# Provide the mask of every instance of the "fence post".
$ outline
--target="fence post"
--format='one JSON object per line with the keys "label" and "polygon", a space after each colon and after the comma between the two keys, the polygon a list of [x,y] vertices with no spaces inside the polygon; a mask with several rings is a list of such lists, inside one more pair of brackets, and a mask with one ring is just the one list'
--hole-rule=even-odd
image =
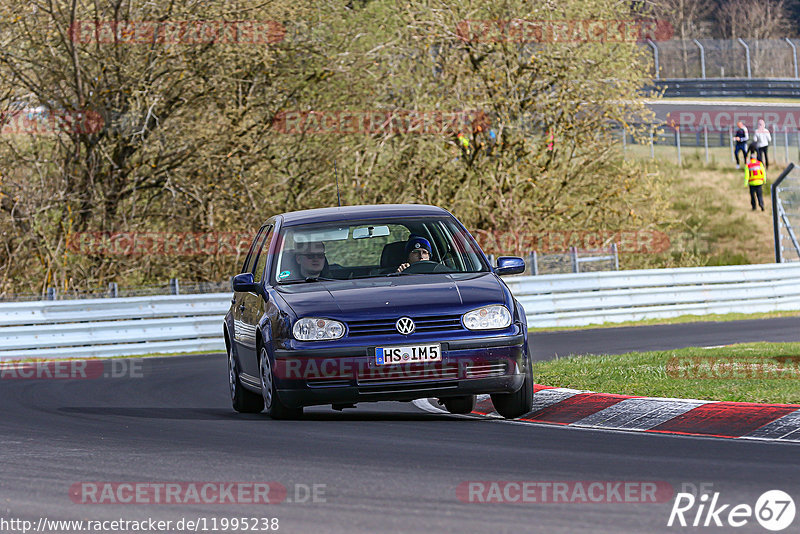
{"label": "fence post", "polygon": [[178,295],[180,294],[180,290],[179,281],[177,278],[172,278],[169,283],[170,289],[170,294],[174,295]]}
{"label": "fence post", "polygon": [[[733,133],[732,126],[729,126],[729,139],[731,151],[731,159],[732,163],[736,163],[735,155],[735,151],[733,139]],[[745,165],[747,162],[747,155],[745,155]]]}
{"label": "fence post", "polygon": [[538,260],[537,253],[535,250],[529,253],[529,259],[531,266],[531,274],[535,276],[539,274],[538,271]]}
{"label": "fence post", "polygon": [[659,64],[659,57],[658,48],[656,44],[651,40],[647,38],[647,42],[652,48],[654,53],[655,75],[656,80],[660,79],[660,75],[659,73],[660,69]]}
{"label": "fence post", "polygon": [[680,166],[682,165],[681,152],[680,129],[679,131],[680,126],[676,125],[675,128],[675,133],[677,152],[678,161],[678,165]]}
{"label": "fence post", "polygon": [[789,141],[788,130],[788,126],[785,126],[784,130],[785,148],[785,163],[788,164],[790,160],[789,157]]}
{"label": "fence post", "polygon": [[618,251],[618,247],[616,242],[613,242],[611,246],[612,254],[613,252],[614,258],[615,270],[619,271],[619,262]]}
{"label": "fence post", "polygon": [[744,46],[746,54],[747,74],[747,79],[752,78],[751,71],[750,51],[749,47],[746,43],[742,38],[738,38],[738,41]]}
{"label": "fence post", "polygon": [[574,273],[579,273],[580,271],[578,260],[577,248],[574,245],[569,248],[573,274]]}
{"label": "fence post", "polygon": [[709,162],[709,154],[708,137],[708,133],[707,126],[703,127],[704,134],[705,156],[705,161],[707,165]]}
{"label": "fence post", "polygon": [[48,287],[47,290],[46,295],[46,299],[49,300],[55,300],[56,298],[56,289],[53,287]]}
{"label": "fence post", "polygon": [[109,290],[111,298],[117,298],[118,296],[118,283],[114,282],[110,282],[112,283],[109,283]]}
{"label": "fence post", "polygon": [[706,77],[706,70],[705,63],[704,48],[702,44],[696,39],[693,39],[694,43],[699,47],[701,56],[701,68],[702,78],[705,79]]}
{"label": "fence post", "polygon": [[793,62],[795,79],[796,79],[800,78],[800,76],[798,76],[798,64],[797,51],[796,47],[791,41],[789,38],[784,38],[786,42],[790,45],[793,51]]}

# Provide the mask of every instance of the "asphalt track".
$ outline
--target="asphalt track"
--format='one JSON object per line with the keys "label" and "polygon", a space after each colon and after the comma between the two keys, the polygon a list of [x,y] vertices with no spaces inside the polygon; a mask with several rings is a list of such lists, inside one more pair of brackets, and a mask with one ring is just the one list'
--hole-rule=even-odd
{"label": "asphalt track", "polygon": [[[87,380],[0,380],[0,459],[0,519],[147,519],[277,517],[281,532],[653,532],[698,531],[666,526],[673,501],[610,503],[563,502],[495,503],[463,502],[457,493],[459,485],[472,481],[605,481],[651,481],[670,484],[675,492],[691,485],[720,492],[719,503],[754,505],[759,495],[774,488],[786,491],[800,504],[800,447],[790,444],[588,430],[426,413],[410,403],[367,404],[339,413],[323,407],[308,409],[302,421],[273,421],[265,417],[236,415],[230,408],[223,355],[143,359],[140,371],[124,377]],[[212,504],[77,504],[69,497],[75,483],[88,482],[130,482],[275,481],[288,488],[293,501],[293,488],[324,484],[317,502],[286,502],[266,505]],[[739,532],[765,532],[753,518]],[[671,325],[681,331],[692,332],[696,325]],[[644,327],[640,331],[650,340],[655,327]],[[673,341],[692,343],[687,333]],[[702,337],[699,343],[722,344]],[[787,532],[797,531],[798,518]]]}

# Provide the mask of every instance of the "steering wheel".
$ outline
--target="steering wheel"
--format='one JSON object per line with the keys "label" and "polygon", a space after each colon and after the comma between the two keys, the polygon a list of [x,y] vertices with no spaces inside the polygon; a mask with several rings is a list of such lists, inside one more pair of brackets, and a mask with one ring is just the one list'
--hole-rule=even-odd
{"label": "steering wheel", "polygon": [[421,260],[411,264],[405,269],[401,272],[404,273],[414,274],[421,273],[428,273],[433,272],[435,268],[440,264],[434,261],[428,260]]}

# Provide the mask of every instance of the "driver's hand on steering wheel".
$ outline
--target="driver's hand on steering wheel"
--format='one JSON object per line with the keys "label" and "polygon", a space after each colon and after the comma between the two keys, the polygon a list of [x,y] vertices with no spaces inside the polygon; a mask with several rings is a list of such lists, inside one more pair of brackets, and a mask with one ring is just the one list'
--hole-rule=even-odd
{"label": "driver's hand on steering wheel", "polygon": [[410,266],[410,263],[402,263],[398,268],[396,272],[401,272]]}

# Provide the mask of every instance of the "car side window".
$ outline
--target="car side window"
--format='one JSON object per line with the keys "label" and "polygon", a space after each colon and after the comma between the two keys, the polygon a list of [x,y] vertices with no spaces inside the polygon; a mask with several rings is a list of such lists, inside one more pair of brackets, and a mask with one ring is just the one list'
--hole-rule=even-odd
{"label": "car side window", "polygon": [[260,240],[263,236],[266,227],[262,227],[257,234],[252,243],[248,253],[245,260],[243,267],[241,271],[243,273],[252,272],[253,263],[254,263],[257,252],[256,244],[260,242]]}
{"label": "car side window", "polygon": [[267,259],[268,259],[268,254],[273,228],[271,225],[267,227],[263,240],[260,244],[257,258],[255,263],[254,278],[254,282],[260,282],[263,277]]}

